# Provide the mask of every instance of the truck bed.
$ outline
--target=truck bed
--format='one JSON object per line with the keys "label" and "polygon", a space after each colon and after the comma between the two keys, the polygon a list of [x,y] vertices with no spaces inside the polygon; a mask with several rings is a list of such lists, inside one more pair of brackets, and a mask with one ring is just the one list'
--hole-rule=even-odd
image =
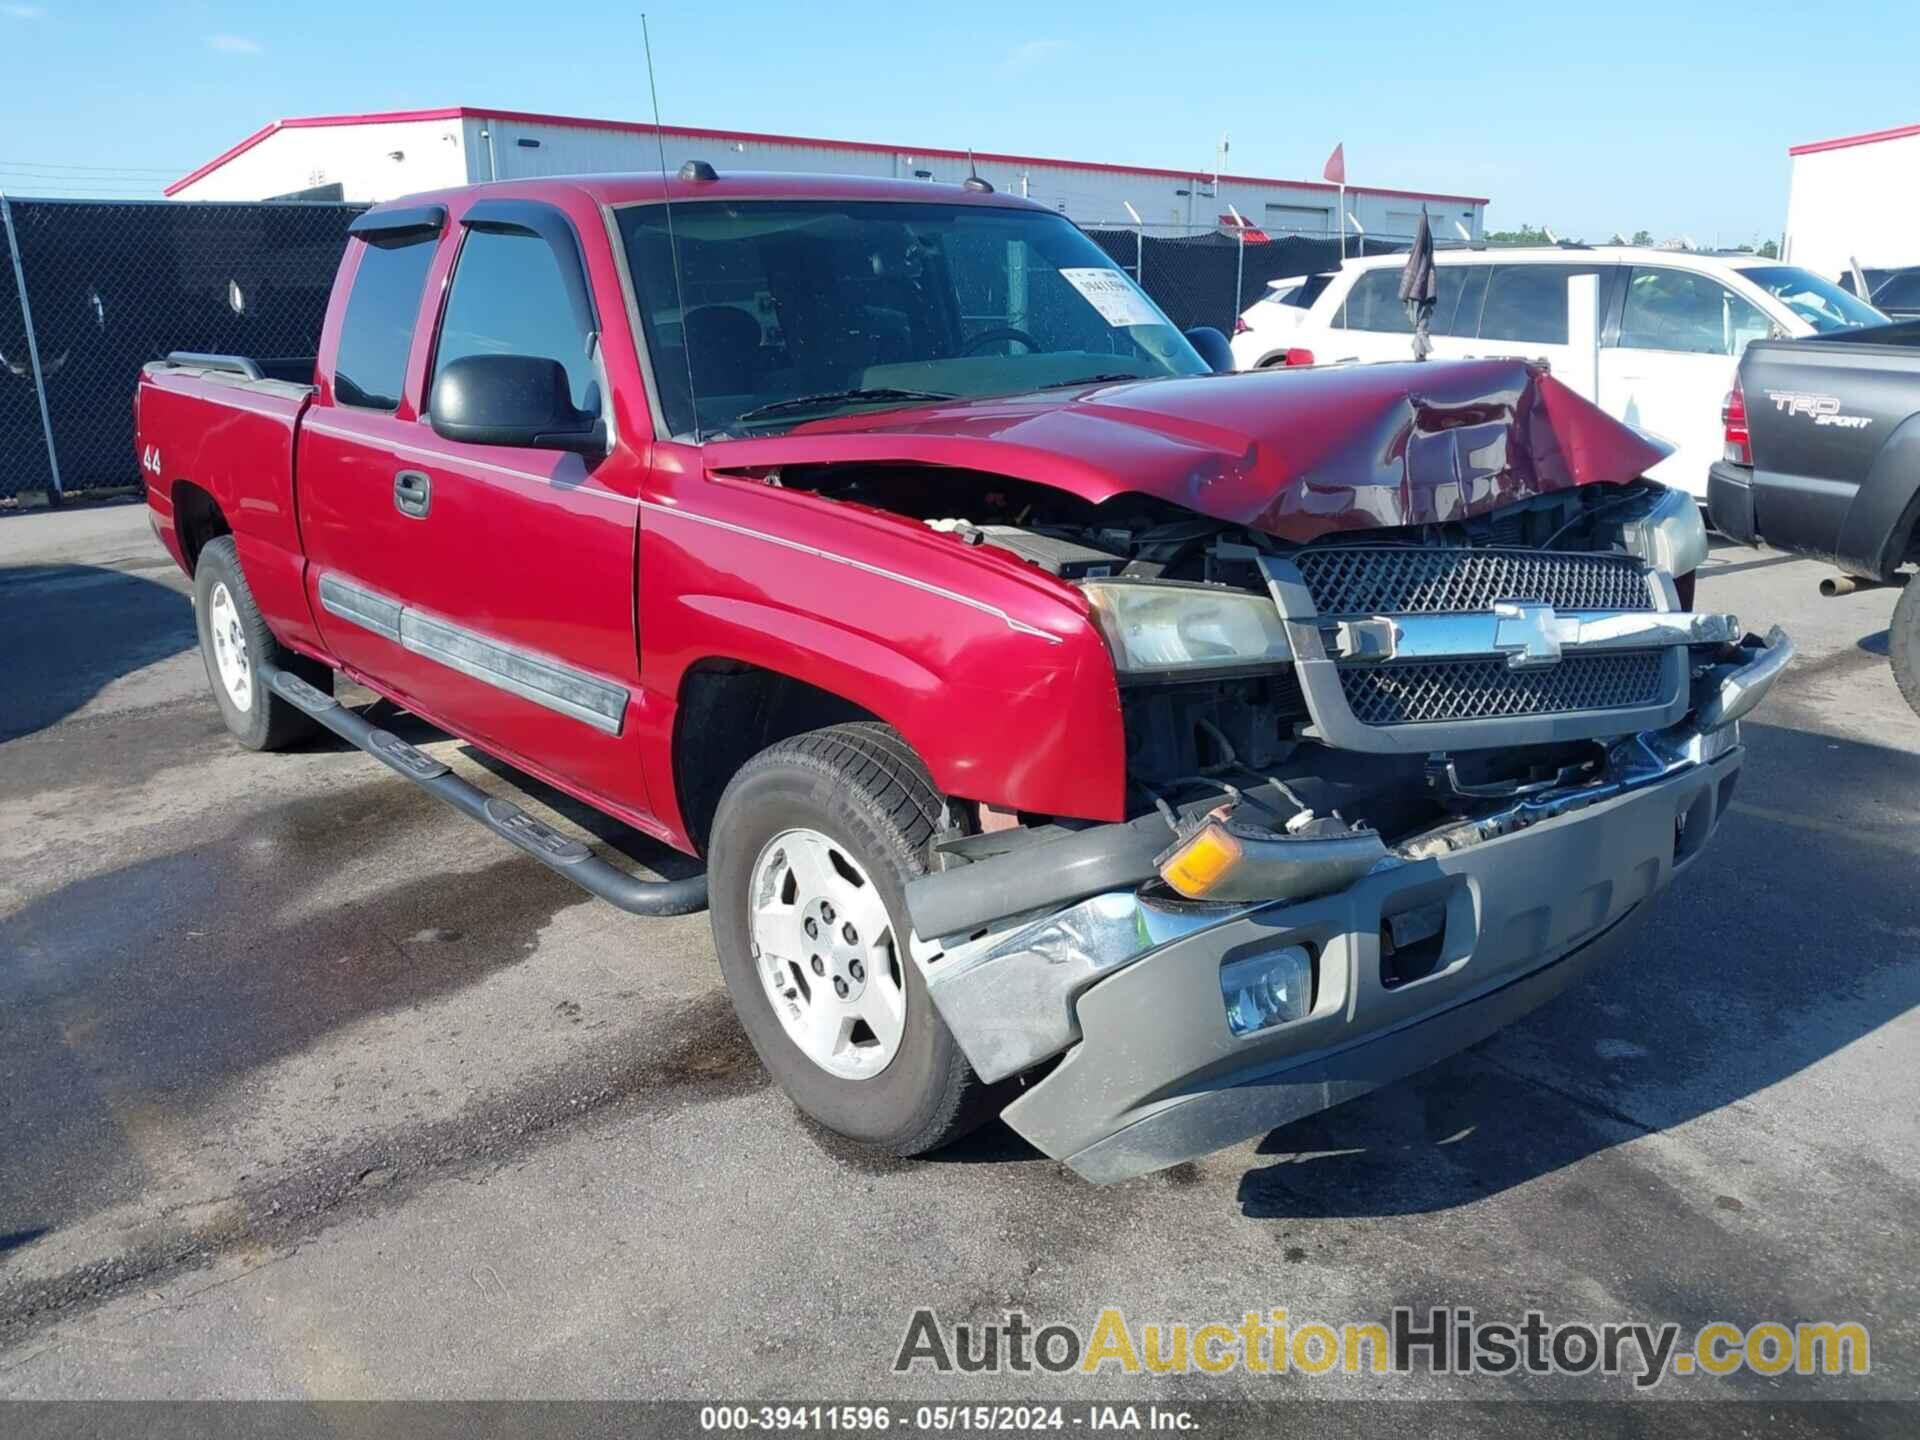
{"label": "truck bed", "polygon": [[[207,494],[232,523],[235,541],[251,587],[269,614],[300,616],[304,623],[286,637],[295,643],[318,644],[304,590],[304,562],[294,516],[294,472],[298,425],[316,391],[312,384],[214,363],[231,357],[176,357],[144,365],[137,392],[136,451],[148,489],[154,526],[164,546],[190,572],[199,541],[181,505],[193,506],[193,492]],[[300,362],[311,376],[312,362],[271,361],[281,374]]]}
{"label": "truck bed", "polygon": [[1920,321],[1789,341],[1758,341],[1748,345],[1740,370],[1753,465],[1716,464],[1710,483],[1712,512],[1717,526],[1732,537],[1826,559],[1855,574],[1884,580],[1905,560],[1914,528],[1914,507],[1920,491]]}

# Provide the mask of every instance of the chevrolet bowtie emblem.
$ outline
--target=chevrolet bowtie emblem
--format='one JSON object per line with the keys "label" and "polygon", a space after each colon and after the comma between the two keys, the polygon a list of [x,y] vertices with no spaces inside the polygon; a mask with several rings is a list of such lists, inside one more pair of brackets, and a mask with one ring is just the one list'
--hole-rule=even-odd
{"label": "chevrolet bowtie emblem", "polygon": [[1497,618],[1495,648],[1507,656],[1509,667],[1514,669],[1543,668],[1558,664],[1562,657],[1563,630],[1571,629],[1577,637],[1579,626],[1577,621],[1562,621],[1551,605],[1519,602],[1496,602],[1493,609]]}

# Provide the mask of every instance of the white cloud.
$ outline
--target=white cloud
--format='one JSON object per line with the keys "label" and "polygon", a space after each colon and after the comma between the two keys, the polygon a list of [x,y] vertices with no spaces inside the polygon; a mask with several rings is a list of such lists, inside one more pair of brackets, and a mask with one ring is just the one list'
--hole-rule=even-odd
{"label": "white cloud", "polygon": [[223,33],[210,36],[207,42],[210,48],[223,53],[239,55],[257,55],[263,53],[264,48],[259,42],[247,37]]}
{"label": "white cloud", "polygon": [[27,21],[43,18],[46,14],[44,7],[21,3],[8,3],[0,6],[0,12],[13,19]]}
{"label": "white cloud", "polygon": [[1016,45],[1001,61],[1000,70],[1008,72],[1029,70],[1063,53],[1067,48],[1066,41],[1055,39],[1035,39]]}

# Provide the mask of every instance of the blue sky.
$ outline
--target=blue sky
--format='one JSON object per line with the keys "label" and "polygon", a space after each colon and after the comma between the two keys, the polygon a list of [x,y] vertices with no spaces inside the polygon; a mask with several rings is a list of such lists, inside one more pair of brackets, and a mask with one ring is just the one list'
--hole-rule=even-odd
{"label": "blue sky", "polygon": [[[1533,222],[1594,240],[1639,228],[1727,245],[1777,235],[1785,219],[1789,144],[1920,121],[1913,66],[1920,51],[1920,4],[1853,3],[1823,11],[1772,2],[1711,6],[1626,0],[1580,8],[1545,0],[1526,5],[1012,4],[991,0],[930,6],[703,0],[651,11],[663,113],[668,122],[1166,166],[1210,168],[1221,132],[1232,135],[1231,171],[1285,177],[1315,177],[1336,139],[1345,141],[1351,182],[1490,195],[1492,229]],[[459,104],[649,119],[637,4],[586,0],[540,5],[473,0],[439,10],[352,0],[298,6],[0,0],[0,48],[10,105],[0,136],[0,187],[14,193],[147,194],[278,116]]]}

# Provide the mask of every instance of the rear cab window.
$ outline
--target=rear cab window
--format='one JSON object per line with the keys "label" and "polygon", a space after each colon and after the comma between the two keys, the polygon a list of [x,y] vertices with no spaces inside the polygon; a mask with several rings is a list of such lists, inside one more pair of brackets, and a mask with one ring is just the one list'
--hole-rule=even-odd
{"label": "rear cab window", "polygon": [[333,377],[333,395],[336,404],[391,412],[398,407],[428,271],[436,251],[438,234],[409,232],[390,239],[376,235],[359,239],[362,250],[343,318]]}

